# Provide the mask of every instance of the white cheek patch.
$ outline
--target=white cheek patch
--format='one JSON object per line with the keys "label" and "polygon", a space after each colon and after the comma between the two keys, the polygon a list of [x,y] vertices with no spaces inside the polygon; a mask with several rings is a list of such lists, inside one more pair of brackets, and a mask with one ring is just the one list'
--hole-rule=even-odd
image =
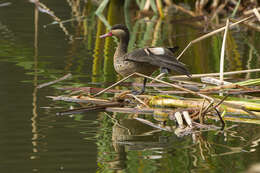
{"label": "white cheek patch", "polygon": [[150,52],[156,55],[164,55],[165,53],[165,49],[161,47],[157,47],[153,48],[148,48]]}
{"label": "white cheek patch", "polygon": [[126,33],[121,29],[116,29],[111,31],[113,32],[111,33],[118,35],[124,35]]}

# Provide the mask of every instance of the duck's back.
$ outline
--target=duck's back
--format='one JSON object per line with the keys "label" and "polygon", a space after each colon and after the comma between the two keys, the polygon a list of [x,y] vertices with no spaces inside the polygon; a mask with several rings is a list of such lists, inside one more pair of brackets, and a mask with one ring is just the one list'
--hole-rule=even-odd
{"label": "duck's back", "polygon": [[182,74],[186,74],[189,75],[189,73],[185,67],[185,65],[178,61],[173,54],[173,52],[171,49],[159,47],[154,47],[150,48],[144,48],[137,49],[131,52],[127,53],[122,56],[115,58],[114,61],[115,70],[120,74],[124,76],[137,72],[144,74],[149,75],[158,68],[160,67],[176,71]]}
{"label": "duck's back", "polygon": [[123,76],[127,76],[135,72],[141,73],[146,75],[150,75],[159,67],[157,66],[156,66],[146,62],[147,61],[141,61],[144,60],[146,55],[145,51],[142,50],[144,49],[137,49],[133,51],[122,56],[118,56],[114,57],[114,67],[117,73],[118,73]]}

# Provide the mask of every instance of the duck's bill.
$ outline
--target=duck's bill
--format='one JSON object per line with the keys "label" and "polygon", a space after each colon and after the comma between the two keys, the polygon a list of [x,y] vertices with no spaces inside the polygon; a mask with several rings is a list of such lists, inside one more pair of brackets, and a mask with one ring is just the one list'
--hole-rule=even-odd
{"label": "duck's bill", "polygon": [[111,37],[113,35],[112,32],[109,32],[105,34],[100,36],[100,38]]}

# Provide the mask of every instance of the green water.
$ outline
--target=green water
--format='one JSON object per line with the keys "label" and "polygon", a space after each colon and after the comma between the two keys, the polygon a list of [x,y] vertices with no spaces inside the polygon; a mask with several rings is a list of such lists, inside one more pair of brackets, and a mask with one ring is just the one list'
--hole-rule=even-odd
{"label": "green water", "polygon": [[[121,127],[111,117],[128,117],[124,114],[88,113],[72,116],[57,116],[56,112],[77,105],[68,103],[52,101],[45,96],[56,96],[64,93],[56,88],[67,86],[89,86],[104,87],[103,83],[111,83],[120,79],[113,70],[112,59],[116,44],[114,39],[99,40],[98,36],[106,32],[106,28],[103,23],[94,13],[97,8],[96,4],[80,2],[77,7],[76,1],[58,1],[48,0],[40,1],[49,7],[57,16],[64,20],[84,15],[88,17],[84,20],[64,23],[67,33],[57,25],[44,26],[54,21],[49,15],[40,12],[37,20],[34,4],[21,0],[12,0],[10,6],[0,7],[0,94],[1,98],[0,121],[0,172],[10,173],[15,172],[23,173],[34,172],[137,172],[243,172],[252,164],[260,162],[260,149],[258,144],[260,140],[260,125],[228,123],[228,127],[233,127],[223,133],[218,133],[214,131],[179,138],[174,134],[163,132],[150,132],[154,129],[129,118],[117,120]],[[202,34],[203,29],[186,23],[173,23],[174,15],[161,22],[154,14],[148,17],[153,21],[147,22],[148,18],[135,18],[136,9],[132,7],[124,12],[123,3],[118,1],[112,1],[104,12],[104,16],[109,24],[126,23],[131,30],[132,35],[129,49],[153,45],[173,46],[179,45],[181,51],[189,42]],[[259,68],[259,33],[252,31],[248,32],[240,28],[242,30],[234,30],[228,35],[227,50],[226,70],[235,70]],[[193,73],[218,72],[220,50],[222,37],[218,35],[193,45],[180,60],[187,64]],[[54,85],[40,89],[36,89],[37,85],[54,80],[71,72],[74,77]],[[243,75],[238,75],[237,77],[255,78],[260,76],[259,74],[254,73]],[[93,85],[93,83],[101,83],[101,85]],[[75,39],[70,39],[71,35]]]}

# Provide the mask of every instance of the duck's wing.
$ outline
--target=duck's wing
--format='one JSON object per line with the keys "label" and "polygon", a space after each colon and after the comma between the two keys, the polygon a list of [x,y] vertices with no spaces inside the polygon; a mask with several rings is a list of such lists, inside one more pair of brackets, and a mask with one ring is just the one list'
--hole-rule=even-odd
{"label": "duck's wing", "polygon": [[169,49],[160,47],[156,47],[152,48],[138,49],[125,55],[125,60],[129,61],[138,62],[148,63],[155,66],[162,67],[179,72],[179,73],[188,75],[189,76],[191,75],[185,66],[185,65],[177,60]]}
{"label": "duck's wing", "polygon": [[175,53],[179,48],[179,46],[174,46],[176,47],[168,47],[167,49],[171,51],[173,53]]}

